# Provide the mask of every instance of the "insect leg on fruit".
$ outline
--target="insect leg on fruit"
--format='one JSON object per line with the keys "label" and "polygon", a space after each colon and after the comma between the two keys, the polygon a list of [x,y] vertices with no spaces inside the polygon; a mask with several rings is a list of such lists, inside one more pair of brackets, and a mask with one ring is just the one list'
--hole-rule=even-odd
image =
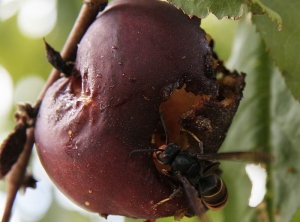
{"label": "insect leg on fruit", "polygon": [[178,187],[169,197],[160,201],[151,207],[154,209],[158,207],[160,205],[170,200],[171,200],[182,192],[182,187]]}

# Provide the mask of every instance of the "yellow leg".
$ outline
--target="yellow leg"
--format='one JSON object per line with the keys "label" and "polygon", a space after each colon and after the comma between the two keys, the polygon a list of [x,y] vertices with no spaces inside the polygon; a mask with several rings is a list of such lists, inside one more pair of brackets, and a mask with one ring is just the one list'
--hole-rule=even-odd
{"label": "yellow leg", "polygon": [[193,133],[190,131],[183,128],[181,128],[181,131],[188,133],[190,135],[198,142],[201,154],[203,153],[203,144],[201,140]]}
{"label": "yellow leg", "polygon": [[151,207],[154,209],[155,209],[160,205],[172,199],[181,192],[182,188],[180,187],[174,191],[169,197],[160,201]]}

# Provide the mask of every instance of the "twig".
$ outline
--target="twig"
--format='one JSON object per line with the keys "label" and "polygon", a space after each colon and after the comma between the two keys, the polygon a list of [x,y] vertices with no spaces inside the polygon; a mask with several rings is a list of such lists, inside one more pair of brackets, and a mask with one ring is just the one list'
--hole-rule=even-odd
{"label": "twig", "polygon": [[30,157],[31,156],[32,146],[34,142],[34,129],[30,127],[27,131],[27,140],[24,149],[17,162],[13,166],[10,172],[7,174],[6,178],[7,188],[8,186],[7,193],[7,198],[3,216],[2,218],[2,222],[8,222],[10,217],[11,211],[16,195],[22,184],[23,180]]}
{"label": "twig", "polygon": [[[108,0],[85,0],[78,17],[68,38],[62,50],[61,55],[64,60],[69,61],[74,61],[76,57],[77,48],[77,44],[78,44],[88,28],[95,19],[99,11],[103,9],[107,4]],[[34,128],[28,128],[27,131],[27,138],[25,146],[23,151],[18,160],[14,165],[10,172],[6,175],[7,191],[7,198],[3,216],[2,218],[2,222],[8,222],[10,217],[12,208],[16,195],[22,184],[28,163],[31,155],[32,149],[34,142]],[[50,74],[48,79],[41,93],[38,97],[36,104],[35,103],[34,108],[38,108],[47,90],[56,80],[60,78],[60,73],[57,69],[53,69]]]}

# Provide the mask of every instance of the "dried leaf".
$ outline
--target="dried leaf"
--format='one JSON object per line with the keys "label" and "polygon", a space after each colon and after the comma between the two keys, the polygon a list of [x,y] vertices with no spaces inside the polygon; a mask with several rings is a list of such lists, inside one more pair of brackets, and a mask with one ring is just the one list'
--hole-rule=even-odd
{"label": "dried leaf", "polygon": [[35,189],[37,185],[36,186],[37,180],[33,177],[32,173],[27,171],[25,175],[24,176],[21,187],[20,188],[21,192],[24,193],[25,193],[26,189],[27,188],[31,188]]}
{"label": "dried leaf", "polygon": [[73,72],[74,64],[69,62],[64,61],[59,52],[56,51],[44,40],[46,52],[46,57],[48,62],[55,68],[67,76],[71,76]]}
{"label": "dried leaf", "polygon": [[27,126],[22,124],[17,124],[14,129],[9,136],[5,139],[1,145],[0,152],[0,178],[2,178],[7,174],[18,159],[24,148],[24,146],[26,142],[26,137],[27,139],[26,132]]}

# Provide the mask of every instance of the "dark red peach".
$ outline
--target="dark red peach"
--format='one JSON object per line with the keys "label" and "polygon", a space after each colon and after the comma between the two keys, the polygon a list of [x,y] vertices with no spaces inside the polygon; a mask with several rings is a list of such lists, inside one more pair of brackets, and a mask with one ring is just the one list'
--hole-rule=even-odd
{"label": "dark red peach", "polygon": [[[137,218],[152,219],[174,215],[179,217],[185,215],[191,216],[194,214],[185,195],[173,199],[153,209],[153,205],[169,196],[181,184],[162,174],[155,165],[152,156],[145,152],[134,153],[130,156],[131,152],[138,149],[156,148],[164,142],[159,112],[162,112],[170,134],[170,140],[179,143],[184,147],[193,146],[193,139],[186,135],[181,136],[180,131],[181,126],[191,131],[204,142],[204,152],[217,152],[224,139],[241,98],[244,84],[244,76],[228,73],[217,81],[215,74],[217,61],[210,47],[205,33],[200,27],[200,19],[190,18],[181,11],[165,2],[154,0],[116,0],[102,12],[88,30],[78,47],[76,67],[80,75],[58,80],[49,88],[41,105],[36,124],[35,136],[38,153],[44,167],[52,180],[62,192],[78,205],[90,211],[97,212],[104,216],[111,214]],[[190,150],[198,152],[195,148]]]}

